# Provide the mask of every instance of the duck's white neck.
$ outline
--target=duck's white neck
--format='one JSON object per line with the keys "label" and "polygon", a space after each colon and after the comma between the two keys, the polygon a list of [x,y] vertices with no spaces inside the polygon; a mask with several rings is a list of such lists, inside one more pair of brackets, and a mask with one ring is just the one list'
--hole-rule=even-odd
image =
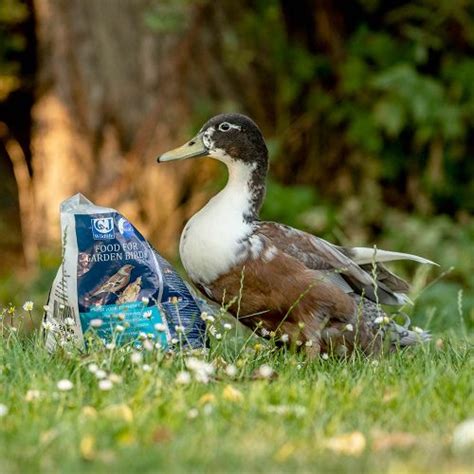
{"label": "duck's white neck", "polygon": [[188,222],[182,234],[180,244],[180,251],[181,259],[186,270],[192,280],[203,284],[210,283],[237,263],[242,256],[244,243],[250,236],[252,232],[252,223],[257,217],[264,190],[260,190],[259,183],[255,183],[255,172],[258,166],[238,161],[226,162],[228,169],[228,181],[224,189],[215,196],[196,214]]}
{"label": "duck's white neck", "polygon": [[255,165],[248,165],[240,162],[227,164],[228,172],[228,180],[223,190],[218,193],[215,197],[211,199],[206,207],[215,201],[220,202],[232,213],[239,213],[243,216],[248,215],[251,209],[252,203],[252,177],[255,169]]}

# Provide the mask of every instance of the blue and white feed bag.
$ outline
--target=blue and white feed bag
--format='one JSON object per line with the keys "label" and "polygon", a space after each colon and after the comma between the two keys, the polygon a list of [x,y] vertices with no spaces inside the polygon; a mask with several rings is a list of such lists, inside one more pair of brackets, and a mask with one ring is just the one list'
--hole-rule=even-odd
{"label": "blue and white feed bag", "polygon": [[145,337],[155,345],[165,350],[180,347],[197,348],[205,346],[205,325],[200,316],[202,310],[208,310],[205,302],[197,297],[169,263],[161,256],[129,221],[114,209],[96,206],[79,193],[61,203],[61,221],[63,261],[53,282],[44,316],[46,343],[49,350],[54,350],[57,346],[72,343],[84,348],[87,338],[85,334],[90,330],[106,344],[122,345],[128,343],[139,346]]}

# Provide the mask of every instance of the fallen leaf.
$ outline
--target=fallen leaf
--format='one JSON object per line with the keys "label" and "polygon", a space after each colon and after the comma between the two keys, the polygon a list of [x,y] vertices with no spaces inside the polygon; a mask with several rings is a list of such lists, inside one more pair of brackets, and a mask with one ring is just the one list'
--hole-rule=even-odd
{"label": "fallen leaf", "polygon": [[296,449],[295,445],[289,442],[287,442],[280,447],[276,453],[275,452],[274,458],[277,462],[282,463],[286,461],[290,456],[292,456]]}
{"label": "fallen leaf", "polygon": [[244,398],[242,392],[241,392],[237,389],[231,385],[227,385],[223,390],[223,398],[226,400],[233,402],[241,402]]}
{"label": "fallen leaf", "polygon": [[113,450],[105,450],[98,453],[97,454],[97,459],[100,459],[100,461],[106,464],[111,464],[115,462],[116,462],[116,457],[117,457]]}
{"label": "fallen leaf", "polygon": [[363,385],[361,384],[357,384],[351,391],[351,398],[354,399],[359,397],[362,393],[364,389]]}
{"label": "fallen leaf", "polygon": [[57,430],[53,429],[40,433],[40,443],[43,445],[47,445],[53,441],[58,435],[59,434]]}
{"label": "fallen leaf", "polygon": [[355,431],[355,432],[343,434],[328,439],[325,444],[327,448],[337,453],[342,454],[354,456],[359,456],[364,450],[366,446],[366,440],[364,435],[360,431]]}
{"label": "fallen leaf", "polygon": [[133,413],[131,409],[128,405],[124,404],[114,404],[108,406],[104,408],[102,412],[108,419],[120,420],[130,424],[133,420]]}
{"label": "fallen leaf", "polygon": [[94,459],[96,454],[95,449],[95,438],[91,435],[86,435],[81,439],[79,449],[80,449],[80,453],[83,459],[90,461]]}
{"label": "fallen leaf", "polygon": [[166,427],[162,426],[155,429],[152,435],[152,440],[156,443],[161,443],[170,441],[172,438],[172,434],[170,430]]}
{"label": "fallen leaf", "polygon": [[386,390],[383,396],[382,401],[384,403],[388,403],[398,397],[398,391],[396,390]]}
{"label": "fallen leaf", "polygon": [[202,406],[203,405],[214,403],[216,399],[215,395],[211,393],[207,393],[200,397],[198,404]]}
{"label": "fallen leaf", "polygon": [[97,411],[94,407],[90,406],[84,406],[81,411],[83,416],[85,417],[94,419],[97,418]]}
{"label": "fallen leaf", "polygon": [[377,432],[373,434],[372,448],[373,446],[374,451],[379,451],[391,449],[396,448],[407,448],[412,446],[416,444],[417,438],[413,434],[405,432],[395,432],[391,433]]}

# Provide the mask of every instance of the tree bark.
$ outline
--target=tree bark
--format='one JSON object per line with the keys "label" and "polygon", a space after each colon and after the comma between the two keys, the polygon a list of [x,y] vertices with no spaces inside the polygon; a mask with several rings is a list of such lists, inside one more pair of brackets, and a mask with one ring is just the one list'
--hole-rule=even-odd
{"label": "tree bark", "polygon": [[202,17],[209,14],[209,6],[204,3],[186,6],[177,32],[160,33],[148,28],[145,19],[157,2],[145,0],[35,0],[38,27],[39,61],[38,95],[33,111],[34,129],[32,143],[32,180],[36,205],[36,214],[41,222],[38,238],[41,245],[46,245],[59,239],[58,208],[61,201],[76,192],[81,192],[100,205],[115,207],[127,217],[166,254],[172,254],[184,219],[202,204],[206,194],[199,190],[214,166],[208,165],[195,170],[192,162],[157,166],[155,156],[169,148],[175,146],[190,133],[191,113],[195,93],[207,95],[206,74],[201,73],[203,64],[210,68],[217,65],[209,52],[211,22],[201,29]]}

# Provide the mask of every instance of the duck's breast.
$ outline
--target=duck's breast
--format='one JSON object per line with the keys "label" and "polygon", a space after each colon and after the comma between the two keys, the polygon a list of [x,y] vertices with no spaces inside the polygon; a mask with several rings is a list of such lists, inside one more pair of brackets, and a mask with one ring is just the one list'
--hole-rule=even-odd
{"label": "duck's breast", "polygon": [[196,283],[210,283],[244,258],[249,237],[252,231],[252,225],[245,221],[239,209],[224,206],[219,200],[211,200],[206,206],[189,220],[182,233],[180,243],[180,256],[184,267],[191,279]]}

